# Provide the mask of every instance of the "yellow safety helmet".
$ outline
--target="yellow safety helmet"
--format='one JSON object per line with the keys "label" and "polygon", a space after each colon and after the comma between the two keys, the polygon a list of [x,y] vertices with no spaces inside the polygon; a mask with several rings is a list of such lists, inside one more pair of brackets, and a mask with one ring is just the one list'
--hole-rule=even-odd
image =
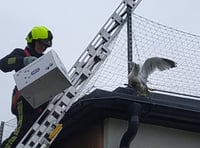
{"label": "yellow safety helmet", "polygon": [[53,36],[50,30],[48,30],[48,28],[44,26],[35,26],[28,34],[26,38],[27,44],[29,45],[33,45],[34,43],[34,41],[38,40],[40,41],[48,47],[51,47],[52,46],[52,42]]}

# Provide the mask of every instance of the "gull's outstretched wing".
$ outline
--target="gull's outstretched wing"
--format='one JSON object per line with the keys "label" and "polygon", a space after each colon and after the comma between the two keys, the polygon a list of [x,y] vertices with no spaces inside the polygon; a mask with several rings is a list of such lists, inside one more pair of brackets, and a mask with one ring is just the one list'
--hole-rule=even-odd
{"label": "gull's outstretched wing", "polygon": [[154,57],[147,59],[144,63],[141,70],[142,77],[147,81],[148,76],[151,74],[157,69],[161,71],[171,68],[176,67],[176,63],[173,61],[169,59],[157,57]]}

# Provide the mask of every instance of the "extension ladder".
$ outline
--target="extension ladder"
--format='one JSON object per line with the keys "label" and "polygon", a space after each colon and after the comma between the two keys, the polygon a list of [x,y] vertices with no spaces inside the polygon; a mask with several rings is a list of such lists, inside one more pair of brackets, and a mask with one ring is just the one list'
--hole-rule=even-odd
{"label": "extension ladder", "polygon": [[108,45],[115,37],[119,32],[126,21],[127,13],[127,6],[131,7],[133,11],[137,7],[141,0],[123,0],[118,7],[111,16],[88,46],[81,55],[70,70],[69,69],[69,74],[71,82],[72,82],[72,86],[55,96],[41,115],[32,126],[30,129],[17,146],[16,148],[46,148],[50,146],[62,129],[62,124],[60,124],[61,119],[62,119],[73,103],[77,101],[79,96],[85,85],[86,85],[108,56],[110,54],[110,50],[108,49]]}

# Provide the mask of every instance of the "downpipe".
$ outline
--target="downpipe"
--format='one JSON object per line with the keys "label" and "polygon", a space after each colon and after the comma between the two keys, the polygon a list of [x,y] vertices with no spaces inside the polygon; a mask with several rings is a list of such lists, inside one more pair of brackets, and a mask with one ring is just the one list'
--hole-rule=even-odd
{"label": "downpipe", "polygon": [[141,108],[141,104],[137,103],[133,103],[129,106],[128,110],[130,115],[129,118],[127,131],[125,132],[120,142],[120,147],[118,148],[129,148],[130,144],[135,137],[137,133],[139,126],[139,120],[141,112],[142,106]]}

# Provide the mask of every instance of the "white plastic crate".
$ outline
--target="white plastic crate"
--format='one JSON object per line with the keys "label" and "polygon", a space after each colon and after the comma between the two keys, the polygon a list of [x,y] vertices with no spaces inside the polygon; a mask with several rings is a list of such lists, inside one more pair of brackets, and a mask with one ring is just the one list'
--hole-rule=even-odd
{"label": "white plastic crate", "polygon": [[71,86],[71,84],[67,71],[65,67],[54,50],[52,50],[47,53],[33,62],[26,66],[16,73],[14,74],[14,78],[18,89],[21,95],[31,104],[33,108],[36,108],[48,101],[50,100],[56,95]]}

